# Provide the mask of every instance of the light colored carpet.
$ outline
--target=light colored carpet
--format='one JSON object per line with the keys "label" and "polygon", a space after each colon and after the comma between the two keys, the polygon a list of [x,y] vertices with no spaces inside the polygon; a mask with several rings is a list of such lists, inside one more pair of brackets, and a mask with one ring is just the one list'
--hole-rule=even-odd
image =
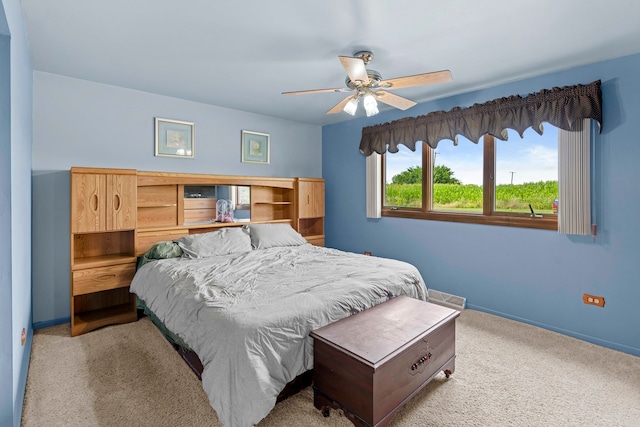
{"label": "light colored carpet", "polygon": [[[393,426],[640,426],[640,358],[591,344],[538,328],[477,311],[465,310],[457,320],[457,348],[456,372],[448,379],[441,373],[403,408],[392,421]],[[134,323],[108,327],[72,338],[68,324],[35,331],[23,411],[22,426],[220,426],[215,413],[211,408],[200,382],[147,318]],[[260,423],[259,427],[318,426],[352,426],[347,418],[336,410],[326,419],[314,408],[312,390],[308,388],[282,402]]]}

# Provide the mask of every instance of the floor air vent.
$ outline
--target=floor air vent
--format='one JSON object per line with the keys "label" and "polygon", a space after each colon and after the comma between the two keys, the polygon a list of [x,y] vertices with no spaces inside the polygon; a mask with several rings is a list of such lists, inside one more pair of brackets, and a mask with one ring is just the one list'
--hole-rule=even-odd
{"label": "floor air vent", "polygon": [[437,304],[445,306],[459,310],[463,310],[466,305],[466,298],[449,294],[431,289],[429,289],[428,294],[429,298],[428,301]]}

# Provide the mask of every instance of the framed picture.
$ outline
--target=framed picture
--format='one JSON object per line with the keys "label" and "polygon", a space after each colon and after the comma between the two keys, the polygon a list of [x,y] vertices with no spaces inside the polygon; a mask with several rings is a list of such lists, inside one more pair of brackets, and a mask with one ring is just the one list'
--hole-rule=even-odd
{"label": "framed picture", "polygon": [[242,162],[257,163],[269,164],[270,158],[269,134],[249,131],[242,130]]}
{"label": "framed picture", "polygon": [[189,122],[159,118],[155,118],[155,156],[177,157],[186,158],[195,158],[194,123]]}

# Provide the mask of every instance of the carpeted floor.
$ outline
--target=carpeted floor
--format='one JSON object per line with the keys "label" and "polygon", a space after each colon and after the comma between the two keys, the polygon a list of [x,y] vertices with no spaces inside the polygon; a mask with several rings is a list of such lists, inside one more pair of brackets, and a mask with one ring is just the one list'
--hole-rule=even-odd
{"label": "carpeted floor", "polygon": [[[472,310],[464,310],[457,322],[457,348],[456,372],[448,379],[441,373],[406,405],[392,421],[391,426],[640,426],[640,358],[601,347],[528,325]],[[35,331],[23,411],[22,426],[188,426],[192,427],[220,425],[197,378],[146,317],[134,323],[108,327],[72,338],[68,324]],[[352,426],[348,419],[336,410],[326,419],[313,406],[312,390],[308,389],[282,402],[260,423],[260,427]]]}

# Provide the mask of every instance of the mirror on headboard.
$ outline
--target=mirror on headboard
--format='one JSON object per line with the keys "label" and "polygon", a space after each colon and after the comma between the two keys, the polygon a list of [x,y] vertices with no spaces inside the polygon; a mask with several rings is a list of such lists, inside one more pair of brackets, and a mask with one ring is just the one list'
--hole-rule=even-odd
{"label": "mirror on headboard", "polygon": [[241,221],[249,221],[251,217],[251,211],[250,186],[231,186],[230,189],[232,196],[231,200],[234,202],[235,208],[235,216],[236,220]]}

